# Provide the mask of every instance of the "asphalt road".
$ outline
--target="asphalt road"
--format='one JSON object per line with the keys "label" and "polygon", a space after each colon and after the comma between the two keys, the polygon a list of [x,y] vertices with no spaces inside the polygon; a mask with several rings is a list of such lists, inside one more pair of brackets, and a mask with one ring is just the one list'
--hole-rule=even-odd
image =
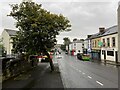
{"label": "asphalt road", "polygon": [[96,63],[88,61],[81,61],[76,58],[76,57],[64,54],[63,52],[60,56],[62,56],[62,58],[57,58],[57,56],[54,57],[55,61],[57,61],[59,65],[60,70],[63,83],[65,88],[118,88],[118,69],[115,67],[111,65],[105,65],[98,63]]}

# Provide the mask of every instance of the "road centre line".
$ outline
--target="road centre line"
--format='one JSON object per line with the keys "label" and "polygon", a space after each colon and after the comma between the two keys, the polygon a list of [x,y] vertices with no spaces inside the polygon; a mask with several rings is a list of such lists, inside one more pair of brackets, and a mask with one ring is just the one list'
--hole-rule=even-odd
{"label": "road centre line", "polygon": [[91,75],[90,77],[89,75],[88,78],[92,79]]}
{"label": "road centre line", "polygon": [[104,85],[100,82],[98,81],[97,81],[96,82],[102,86]]}
{"label": "road centre line", "polygon": [[84,72],[81,74],[86,74]]}
{"label": "road centre line", "polygon": [[[74,69],[80,72],[84,75],[85,75],[85,73],[78,69],[72,65],[71,65]],[[102,86],[105,85],[99,81],[97,81],[95,82]],[[91,79],[93,78],[90,76],[86,76]]]}

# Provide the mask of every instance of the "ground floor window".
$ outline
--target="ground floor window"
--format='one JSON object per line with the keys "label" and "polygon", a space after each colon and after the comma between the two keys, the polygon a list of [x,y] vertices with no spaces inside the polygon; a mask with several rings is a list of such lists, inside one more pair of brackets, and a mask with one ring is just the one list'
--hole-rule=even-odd
{"label": "ground floor window", "polygon": [[114,56],[114,51],[107,51],[107,55],[112,56]]}

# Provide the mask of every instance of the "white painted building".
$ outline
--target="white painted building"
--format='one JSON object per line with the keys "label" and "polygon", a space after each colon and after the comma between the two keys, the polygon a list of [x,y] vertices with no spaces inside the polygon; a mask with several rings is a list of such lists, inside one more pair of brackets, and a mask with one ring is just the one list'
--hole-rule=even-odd
{"label": "white painted building", "polygon": [[80,53],[83,53],[84,42],[79,40],[75,41],[73,41],[73,42],[69,44],[69,52],[73,50],[75,50],[74,55],[78,55],[77,54],[80,49]]}
{"label": "white painted building", "polygon": [[105,30],[107,31],[101,36],[101,41],[103,44],[101,48],[101,60],[106,60],[116,62],[118,62],[118,31],[117,27],[118,29],[117,25],[112,27],[111,27]]}
{"label": "white painted building", "polygon": [[69,45],[69,54],[70,52],[71,51],[73,50],[73,44],[71,42]]}
{"label": "white painted building", "polygon": [[88,53],[87,54],[91,52],[91,42],[90,37],[93,35],[87,35],[87,39],[84,40],[84,53]]}
{"label": "white painted building", "polygon": [[12,42],[11,36],[12,38],[15,34],[16,35],[17,30],[16,32],[16,30],[4,29],[4,31],[3,31],[1,36],[3,40],[3,46],[4,46],[7,53],[7,55],[13,54],[12,53],[12,51],[11,51],[13,48],[13,46],[11,42]]}

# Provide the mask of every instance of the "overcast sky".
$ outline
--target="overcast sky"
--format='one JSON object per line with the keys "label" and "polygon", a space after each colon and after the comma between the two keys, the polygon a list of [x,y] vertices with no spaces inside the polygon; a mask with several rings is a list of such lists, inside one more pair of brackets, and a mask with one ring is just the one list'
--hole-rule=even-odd
{"label": "overcast sky", "polygon": [[[56,0],[34,0],[35,2],[40,3],[41,3],[43,8],[48,10],[49,11],[53,13],[60,14],[62,14],[69,19],[72,26],[72,31],[68,32],[63,32],[58,36],[57,37],[58,43],[62,43],[64,37],[69,37],[71,40],[72,42],[72,39],[77,38],[79,39],[84,38],[84,39],[88,37],[86,36],[89,34],[93,34],[98,32],[99,31],[99,27],[103,27],[108,28],[112,26],[117,25],[117,16],[118,0],[100,0],[102,1],[94,0],[89,0],[89,2],[84,0],[63,0],[62,2],[58,0],[56,3]],[[9,17],[7,17],[7,14],[9,14],[11,10],[9,4],[14,3],[19,3],[23,0],[9,0],[9,3],[8,0],[3,0],[5,1],[0,1],[0,34],[2,33],[3,29],[7,28],[10,29],[16,29],[15,26],[15,22],[13,18]],[[42,2],[39,2],[40,1]]]}

